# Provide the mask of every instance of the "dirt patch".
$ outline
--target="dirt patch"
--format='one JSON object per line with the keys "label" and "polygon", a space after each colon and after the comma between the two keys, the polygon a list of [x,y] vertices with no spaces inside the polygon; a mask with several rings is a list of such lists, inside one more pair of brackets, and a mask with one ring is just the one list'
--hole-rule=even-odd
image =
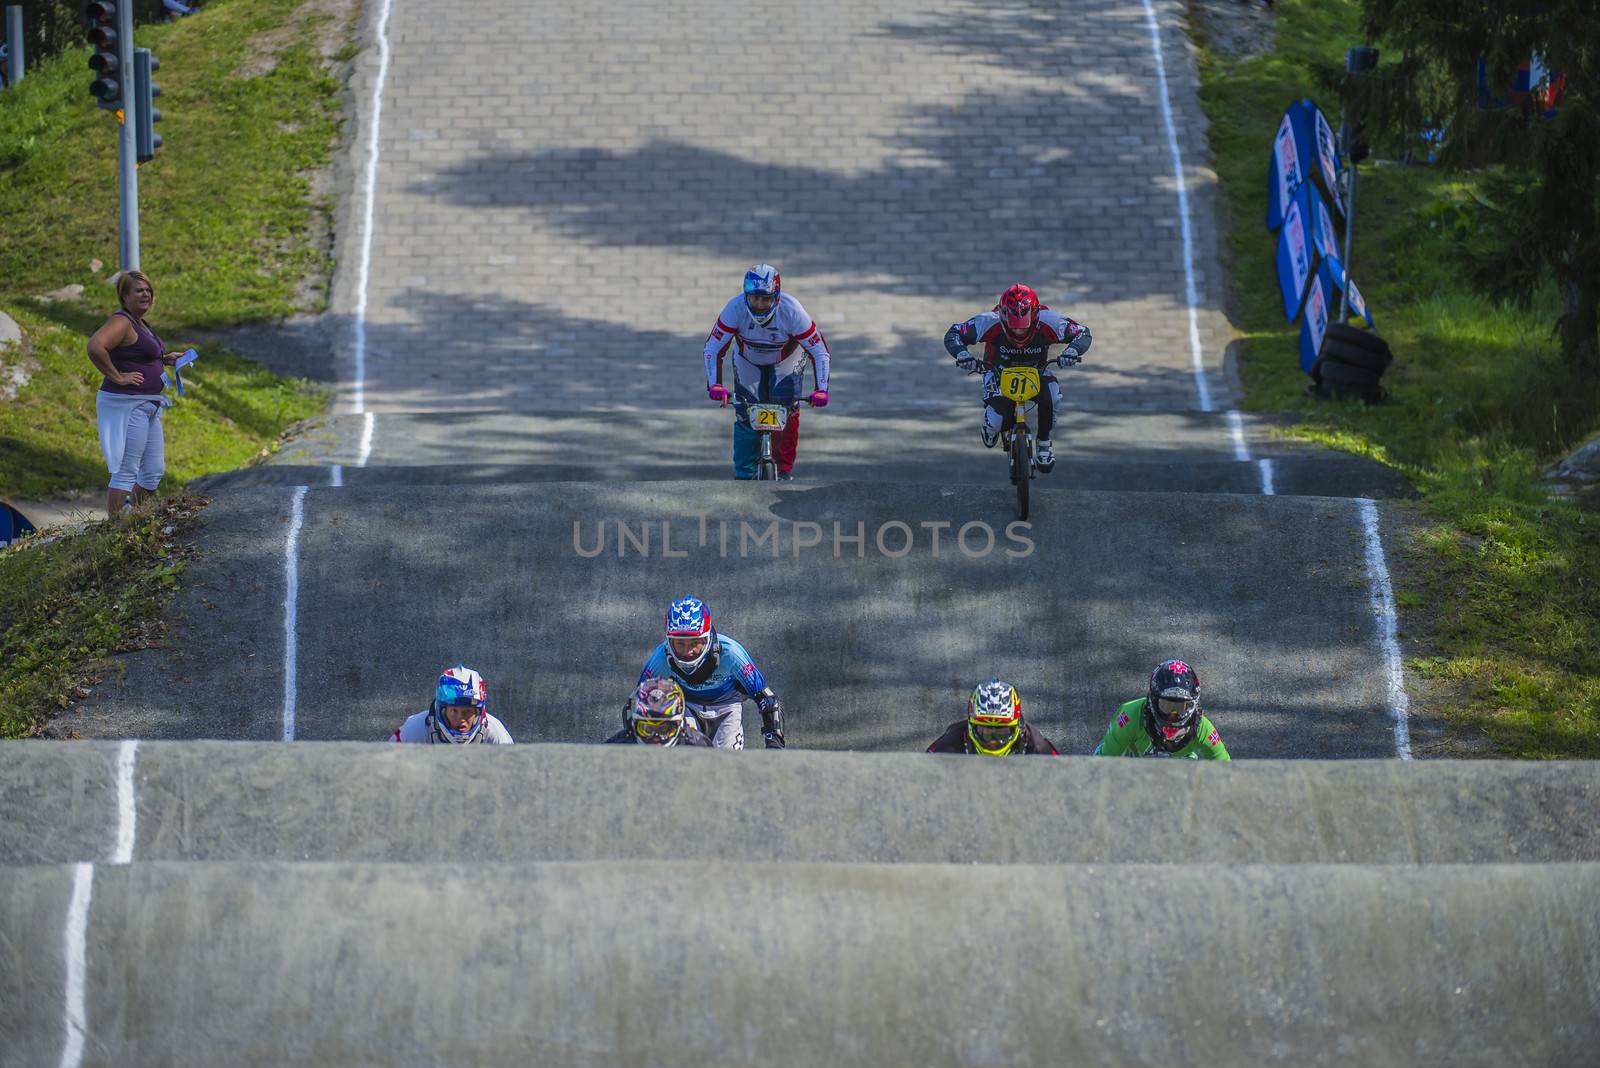
{"label": "dirt patch", "polygon": [[1271,52],[1274,45],[1274,14],[1269,0],[1190,0],[1188,7],[1191,22],[1205,47],[1215,53],[1228,58],[1241,58]]}
{"label": "dirt patch", "polygon": [[304,20],[317,19],[316,46],[324,61],[331,61],[353,36],[353,27],[359,14],[360,0],[308,0],[296,13],[296,19],[272,30],[261,32],[248,40],[246,53],[249,58],[237,69],[238,76],[249,79],[263,77],[275,70],[282,52],[298,37]]}

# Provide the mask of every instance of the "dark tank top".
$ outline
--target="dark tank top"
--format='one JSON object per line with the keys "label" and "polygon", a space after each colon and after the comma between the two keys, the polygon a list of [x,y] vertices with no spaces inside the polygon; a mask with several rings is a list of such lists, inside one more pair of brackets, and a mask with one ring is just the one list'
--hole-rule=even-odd
{"label": "dark tank top", "polygon": [[162,340],[125,311],[120,310],[113,314],[124,316],[133,326],[137,335],[134,343],[122,345],[108,352],[116,371],[123,373],[138,371],[144,375],[143,385],[127,386],[115,384],[108,378],[103,378],[100,389],[105,392],[127,395],[156,395],[162,392],[161,374],[163,369],[162,360],[165,350]]}

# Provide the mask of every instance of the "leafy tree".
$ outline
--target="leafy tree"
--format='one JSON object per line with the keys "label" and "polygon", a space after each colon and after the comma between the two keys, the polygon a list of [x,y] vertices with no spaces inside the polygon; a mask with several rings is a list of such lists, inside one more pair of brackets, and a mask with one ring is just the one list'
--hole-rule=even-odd
{"label": "leafy tree", "polygon": [[[26,61],[30,67],[71,47],[82,45],[86,28],[84,12],[87,5],[86,0],[21,0]],[[141,24],[162,19],[167,14],[160,0],[133,0],[133,11],[136,24]],[[18,0],[0,0],[0,6],[8,6]]]}
{"label": "leafy tree", "polygon": [[[1364,33],[1391,58],[1372,77],[1352,76],[1344,87],[1353,113],[1363,114],[1376,136],[1411,140],[1426,127],[1447,130],[1444,162],[1499,165],[1485,186],[1484,232],[1470,250],[1475,276],[1489,294],[1526,302],[1543,283],[1553,279],[1563,296],[1563,314],[1557,325],[1568,366],[1582,375],[1600,375],[1600,4],[1593,0],[1361,0]],[[1520,65],[1535,56],[1564,81],[1554,117],[1546,117],[1538,93],[1497,109],[1480,108],[1478,64],[1484,62],[1488,84],[1504,97]]]}

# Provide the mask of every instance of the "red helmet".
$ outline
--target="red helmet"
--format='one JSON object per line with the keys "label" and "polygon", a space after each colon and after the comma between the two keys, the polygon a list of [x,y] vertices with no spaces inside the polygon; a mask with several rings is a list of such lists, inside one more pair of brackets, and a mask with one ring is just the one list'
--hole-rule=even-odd
{"label": "red helmet", "polygon": [[1017,337],[1025,336],[1033,327],[1037,320],[1040,303],[1036,293],[1030,286],[1019,283],[1011,286],[1002,293],[995,309],[1000,316],[1007,331]]}

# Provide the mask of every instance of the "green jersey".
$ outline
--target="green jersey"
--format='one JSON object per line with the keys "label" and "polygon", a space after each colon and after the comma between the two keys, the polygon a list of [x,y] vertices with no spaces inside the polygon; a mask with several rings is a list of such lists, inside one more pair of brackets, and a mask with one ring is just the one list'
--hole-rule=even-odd
{"label": "green jersey", "polygon": [[[1103,738],[1094,751],[1094,755],[1115,756],[1150,756],[1155,743],[1144,728],[1143,715],[1146,698],[1141,697],[1123,704],[1119,709]],[[1222,760],[1231,759],[1214,726],[1203,713],[1195,736],[1188,744],[1169,755],[1176,758]]]}

